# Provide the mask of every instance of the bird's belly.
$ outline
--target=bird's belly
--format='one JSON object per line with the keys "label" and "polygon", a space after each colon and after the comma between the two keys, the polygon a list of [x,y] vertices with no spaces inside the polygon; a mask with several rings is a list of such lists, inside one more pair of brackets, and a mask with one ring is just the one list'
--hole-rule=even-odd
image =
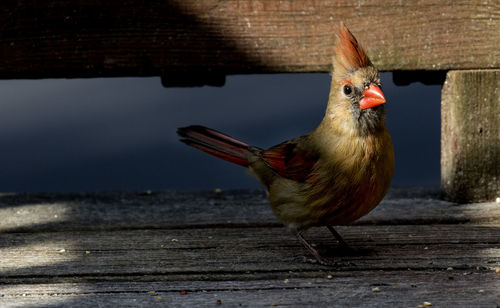
{"label": "bird's belly", "polygon": [[[294,228],[307,228],[313,226],[338,225],[346,225],[358,219],[367,214],[377,206],[383,198],[389,186],[389,182],[385,183],[380,183],[376,181],[368,181],[355,185],[348,183],[344,186],[338,184],[323,188],[309,189],[292,182],[283,185],[277,190],[270,193],[269,197],[271,205],[275,214],[284,224]],[[282,188],[288,186],[288,189]]]}
{"label": "bird's belly", "polygon": [[344,225],[349,224],[367,214],[378,205],[383,196],[369,195],[364,195],[362,196],[357,196],[353,198],[349,198],[340,204],[339,204],[338,200],[332,200],[324,205],[324,214],[322,217],[318,217],[318,225]]}

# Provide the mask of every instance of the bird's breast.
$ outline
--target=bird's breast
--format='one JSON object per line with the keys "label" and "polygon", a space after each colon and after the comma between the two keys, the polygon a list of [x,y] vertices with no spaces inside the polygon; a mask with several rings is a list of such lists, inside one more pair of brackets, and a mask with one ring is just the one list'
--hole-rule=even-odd
{"label": "bird's breast", "polygon": [[388,133],[376,138],[367,138],[359,140],[352,140],[350,144],[339,147],[332,156],[322,157],[325,161],[318,164],[318,168],[310,180],[310,194],[306,205],[310,210],[311,215],[316,225],[343,225],[348,224],[367,214],[380,203],[388,189],[392,178],[394,167],[394,157],[392,144]]}
{"label": "bird's breast", "polygon": [[336,148],[326,153],[322,153],[306,181],[300,182],[278,177],[272,184],[269,191],[269,199],[274,212],[285,225],[301,228],[326,225],[345,225],[367,214],[382,200],[391,182],[394,165],[394,158],[392,144],[388,135],[374,140],[352,140],[347,144]]}
{"label": "bird's breast", "polygon": [[358,142],[357,147],[344,154],[348,154],[350,158],[340,164],[331,166],[330,173],[324,177],[329,180],[323,181],[322,193],[318,191],[315,198],[319,201],[311,200],[312,206],[318,208],[323,214],[320,224],[331,225],[348,224],[367,214],[380,203],[389,188],[394,169],[394,158],[392,142],[387,132],[376,138],[366,138]]}

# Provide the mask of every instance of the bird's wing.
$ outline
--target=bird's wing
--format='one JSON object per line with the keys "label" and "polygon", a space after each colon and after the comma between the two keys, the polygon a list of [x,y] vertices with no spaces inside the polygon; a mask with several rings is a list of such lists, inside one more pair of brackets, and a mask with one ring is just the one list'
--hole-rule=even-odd
{"label": "bird's wing", "polygon": [[301,182],[307,181],[311,176],[314,170],[314,166],[318,160],[318,156],[302,148],[298,142],[293,140],[276,145],[262,152],[262,157],[263,159],[271,169],[281,176],[290,179]]}

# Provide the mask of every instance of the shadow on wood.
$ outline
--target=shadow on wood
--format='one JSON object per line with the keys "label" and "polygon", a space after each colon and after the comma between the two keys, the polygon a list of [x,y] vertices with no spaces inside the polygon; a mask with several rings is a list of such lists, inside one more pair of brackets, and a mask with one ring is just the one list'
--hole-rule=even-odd
{"label": "shadow on wood", "polygon": [[215,305],[217,300],[229,305],[312,305],[316,306],[349,305],[370,307],[377,305],[417,306],[425,301],[445,306],[493,305],[500,302],[499,284],[500,276],[493,269],[500,267],[500,208],[494,203],[458,205],[434,199],[440,191],[425,189],[392,189],[382,204],[356,224],[338,228],[344,239],[361,254],[346,254],[334,250],[338,245],[326,228],[313,228],[305,234],[312,242],[348,263],[332,268],[302,262],[297,257],[306,253],[298,242],[273,216],[263,193],[259,191],[111,193],[89,194],[11,194],[0,197],[0,285],[0,305],[35,305],[65,307],[85,305],[161,305],[165,303],[187,307],[195,305]]}
{"label": "shadow on wood", "polygon": [[345,22],[368,51],[370,58],[380,70],[435,70],[500,68],[498,43],[500,34],[498,30],[498,2],[494,0],[485,1],[479,0],[451,4],[440,1],[430,0],[407,3],[379,1],[348,3],[327,0],[315,1],[313,6],[310,1],[228,1],[208,0],[156,1],[146,2],[137,0],[96,2],[87,0],[75,2],[45,0],[30,3],[5,1],[0,4],[0,17],[3,22],[0,32],[0,46],[3,52],[0,62],[0,79],[27,78],[65,78],[88,77],[174,75],[178,72],[190,72],[195,81],[197,73],[239,74],[245,73],[296,72],[330,72],[335,30],[341,20]]}

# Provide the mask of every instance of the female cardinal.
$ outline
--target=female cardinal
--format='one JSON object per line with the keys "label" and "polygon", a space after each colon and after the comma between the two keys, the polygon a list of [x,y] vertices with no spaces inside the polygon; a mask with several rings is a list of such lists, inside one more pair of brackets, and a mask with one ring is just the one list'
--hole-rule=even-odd
{"label": "female cardinal", "polygon": [[340,236],[331,226],[348,224],[370,212],[382,199],[388,190],[394,170],[394,156],[392,142],[385,124],[385,98],[380,88],[381,84],[379,74],[351,32],[341,23],[339,28],[333,61],[333,71],[329,99],[324,118],[317,128],[308,134],[282,143],[265,150],[242,142],[215,130],[200,126],[191,126],[177,129],[182,142],[212,155],[247,168],[261,183],[267,191],[270,204],[274,213],[297,237],[321,265],[331,265],[336,263],[322,256],[302,235],[303,231],[312,226],[327,226],[342,245],[346,245]]}

